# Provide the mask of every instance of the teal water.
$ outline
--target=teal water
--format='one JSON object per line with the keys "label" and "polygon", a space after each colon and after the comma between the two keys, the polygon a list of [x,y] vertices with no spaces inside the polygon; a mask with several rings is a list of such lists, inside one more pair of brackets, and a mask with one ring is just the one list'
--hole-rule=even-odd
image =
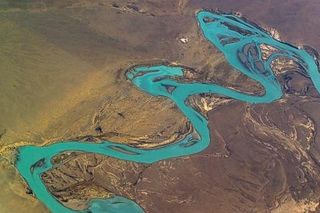
{"label": "teal water", "polygon": [[[60,153],[68,151],[76,151],[99,154],[116,158],[122,160],[132,161],[140,163],[152,163],[165,159],[195,154],[205,149],[210,144],[210,137],[207,119],[185,103],[187,98],[192,95],[203,93],[212,93],[254,104],[259,103],[269,103],[282,97],[281,87],[271,69],[271,62],[280,57],[286,57],[292,59],[301,65],[311,78],[317,90],[320,91],[320,79],[318,63],[314,58],[304,50],[274,39],[269,34],[259,27],[233,15],[204,11],[199,11],[196,17],[204,37],[223,53],[228,62],[236,69],[262,85],[265,91],[263,96],[250,95],[214,84],[198,83],[188,83],[180,82],[175,78],[183,76],[183,67],[162,65],[144,66],[136,66],[127,73],[127,78],[139,89],[153,96],[163,96],[172,100],[193,125],[195,133],[188,135],[183,139],[169,145],[154,149],[141,149],[108,141],[104,141],[100,143],[89,143],[74,141],[63,141],[43,147],[33,146],[24,146],[19,148],[16,160],[16,167],[31,189],[36,197],[46,205],[51,212],[60,213],[90,212],[95,213],[109,212],[114,213],[140,213],[145,211],[134,202],[118,195],[108,199],[96,199],[89,201],[87,210],[77,211],[65,207],[48,191],[41,178],[43,173],[53,168],[50,159]],[[279,50],[268,57],[267,61],[263,59],[259,44],[267,44]],[[166,89],[169,87],[174,89],[173,91]]]}

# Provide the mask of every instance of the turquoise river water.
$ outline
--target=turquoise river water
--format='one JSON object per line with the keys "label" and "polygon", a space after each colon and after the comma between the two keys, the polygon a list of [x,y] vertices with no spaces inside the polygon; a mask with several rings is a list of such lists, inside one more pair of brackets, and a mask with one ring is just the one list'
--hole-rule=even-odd
{"label": "turquoise river water", "polygon": [[[185,103],[187,98],[192,95],[203,93],[212,93],[250,103],[269,103],[282,97],[282,89],[271,68],[271,63],[279,57],[286,57],[298,63],[310,77],[318,91],[320,91],[320,84],[319,65],[316,59],[305,50],[277,40],[258,26],[236,16],[207,11],[199,11],[196,16],[197,21],[204,37],[223,53],[230,65],[250,78],[260,83],[264,88],[265,92],[262,96],[250,95],[214,84],[200,83],[187,83],[178,81],[177,77],[183,76],[184,67],[166,65],[136,66],[126,73],[127,78],[139,89],[153,96],[162,96],[170,98],[194,126],[194,133],[188,135],[183,139],[162,147],[153,149],[141,149],[108,141],[96,143],[73,141],[63,141],[50,145],[41,147],[35,146],[24,146],[19,148],[16,160],[16,167],[36,197],[47,206],[52,213],[67,213],[84,212],[100,213],[104,212],[117,213],[140,213],[145,211],[133,201],[120,196],[116,196],[106,199],[96,199],[89,201],[87,209],[80,211],[70,209],[61,204],[47,189],[42,180],[41,175],[45,172],[53,168],[51,161],[53,157],[63,152],[77,151],[89,153],[95,153],[123,160],[149,164],[161,160],[194,154],[203,150],[210,144],[210,135],[206,118]],[[277,49],[265,59],[263,56],[260,47],[261,43]]]}

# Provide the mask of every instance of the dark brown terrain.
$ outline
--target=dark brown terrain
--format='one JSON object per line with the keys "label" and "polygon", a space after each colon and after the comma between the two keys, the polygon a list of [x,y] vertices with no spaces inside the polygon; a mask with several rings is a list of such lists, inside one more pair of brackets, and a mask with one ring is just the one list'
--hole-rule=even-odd
{"label": "dark brown terrain", "polygon": [[[88,186],[132,198],[144,207],[147,212],[272,212],[312,212],[316,210],[320,194],[319,187],[319,150],[317,143],[318,137],[316,131],[320,123],[318,122],[320,114],[317,109],[320,105],[319,96],[311,97],[304,96],[307,85],[313,89],[308,82],[300,86],[295,85],[295,90],[289,87],[286,95],[283,99],[271,104],[249,105],[236,101],[220,106],[209,112],[209,116],[212,142],[208,149],[201,153],[188,157],[164,161],[150,165],[140,165],[116,160],[95,155],[81,154],[68,160],[59,167],[45,176],[49,187],[58,197],[63,197],[67,205],[76,206],[73,201],[69,202],[69,197],[74,198],[76,193],[81,192],[81,198],[86,199]],[[81,181],[68,178],[77,174],[78,170]]]}
{"label": "dark brown terrain", "polygon": [[[219,52],[202,37],[194,18],[195,12],[200,9],[217,9],[227,12],[239,12],[245,17],[263,27],[282,39],[295,45],[308,45],[320,51],[320,2],[316,0],[266,0],[237,0],[150,0],[114,1],[105,0],[35,1],[29,4],[13,1],[5,5],[1,17],[39,35],[43,39],[77,60],[70,62],[69,67],[82,63],[65,81],[72,82],[72,87],[65,88],[57,84],[51,88],[50,98],[68,104],[59,106],[57,111],[50,111],[47,104],[36,106],[44,111],[40,115],[21,113],[21,117],[13,120],[9,127],[7,122],[19,111],[20,105],[16,105],[18,109],[8,112],[0,125],[0,141],[9,146],[0,147],[0,151],[8,155],[13,147],[26,144],[53,143],[58,140],[73,139],[93,140],[108,139],[148,147],[153,147],[170,142],[189,131],[188,123],[173,104],[162,98],[153,98],[138,91],[124,77],[125,71],[131,66],[142,63],[150,64],[167,62],[180,64],[191,68],[186,74],[186,81],[213,82],[242,91],[258,94],[263,92],[260,85],[233,70]],[[274,67],[285,94],[282,99],[270,104],[251,105],[236,101],[204,95],[190,98],[190,103],[208,116],[212,142],[209,147],[201,153],[186,157],[168,160],[149,165],[131,163],[93,154],[75,153],[65,153],[55,158],[56,168],[45,174],[43,178],[50,191],[69,208],[84,209],[89,199],[109,196],[113,194],[124,196],[136,201],[148,213],[227,213],[231,212],[248,213],[320,212],[320,137],[318,133],[320,126],[320,97],[309,78],[297,67],[278,61]],[[11,185],[19,183],[17,187],[29,192],[18,196],[27,204],[37,202],[6,161],[2,167],[11,171],[6,179],[14,179]],[[24,207],[20,212],[41,212],[46,211],[39,203]],[[0,202],[0,211],[6,211],[15,205]],[[53,96],[61,90],[69,92],[67,97]],[[53,82],[64,81],[67,76],[62,75]],[[47,95],[38,92],[35,100]],[[29,123],[33,124],[37,117],[39,121],[29,129]],[[189,38],[187,43],[181,42],[180,38]],[[19,128],[13,130],[17,122]],[[83,88],[77,87],[80,81]],[[73,98],[80,91],[84,92]]]}

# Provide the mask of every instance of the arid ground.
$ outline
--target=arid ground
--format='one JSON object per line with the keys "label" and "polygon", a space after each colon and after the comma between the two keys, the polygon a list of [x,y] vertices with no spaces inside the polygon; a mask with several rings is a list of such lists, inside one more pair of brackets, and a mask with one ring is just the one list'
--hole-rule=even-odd
{"label": "arid ground", "polygon": [[[110,140],[150,148],[173,142],[190,131],[189,123],[175,105],[167,99],[148,95],[135,88],[124,76],[127,69],[138,64],[176,63],[193,69],[184,79],[188,81],[214,82],[227,87],[256,94],[263,93],[261,86],[230,67],[221,54],[202,35],[196,23],[195,14],[199,9],[216,9],[226,12],[237,12],[270,32],[276,37],[297,46],[307,45],[320,52],[320,2],[316,0],[161,0],[116,0],[56,0],[0,0],[0,112],[0,204],[0,212],[40,213],[49,211],[33,195],[14,167],[16,148],[28,144],[43,145],[71,139],[95,141]],[[301,72],[300,68],[285,61],[279,61],[273,65],[285,94],[282,99],[270,104],[252,105],[233,100],[203,95],[190,98],[190,103],[208,117],[211,134],[211,144],[205,151],[191,156],[163,161],[148,165],[132,163],[92,154],[76,153],[64,153],[54,159],[56,167],[42,177],[49,190],[65,205],[74,209],[84,209],[89,199],[107,197],[113,194],[124,196],[136,201],[147,213],[184,213],[275,212],[320,212],[320,137],[317,131],[320,127],[320,97],[308,77]]]}

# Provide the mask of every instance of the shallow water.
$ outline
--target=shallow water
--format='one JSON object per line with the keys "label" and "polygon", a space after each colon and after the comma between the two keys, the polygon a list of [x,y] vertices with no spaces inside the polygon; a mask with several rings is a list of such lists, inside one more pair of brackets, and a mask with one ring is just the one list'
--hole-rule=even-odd
{"label": "shallow water", "polygon": [[[183,76],[183,67],[162,65],[150,66],[136,66],[127,73],[127,78],[139,89],[153,96],[163,96],[172,100],[193,125],[195,132],[186,136],[184,139],[157,149],[141,149],[106,141],[99,143],[87,143],[75,141],[63,141],[43,147],[33,146],[24,146],[19,148],[16,163],[16,167],[35,195],[40,200],[47,206],[50,211],[58,213],[65,212],[92,212],[96,213],[107,212],[124,213],[128,212],[138,213],[144,210],[131,200],[118,196],[107,199],[96,199],[89,202],[88,209],[81,211],[72,210],[64,206],[48,191],[41,178],[41,174],[52,168],[51,159],[60,153],[68,151],[77,151],[101,154],[119,159],[141,163],[153,163],[160,160],[194,154],[203,150],[210,144],[210,137],[207,120],[199,113],[185,103],[189,96],[201,93],[213,93],[250,103],[269,103],[282,97],[281,87],[271,69],[271,62],[280,57],[287,57],[299,63],[310,76],[317,90],[320,91],[320,80],[319,69],[315,59],[304,50],[276,40],[263,30],[233,15],[222,14],[206,11],[199,11],[196,17],[204,37],[223,53],[230,65],[250,78],[259,82],[265,89],[264,95],[260,96],[250,95],[214,84],[196,83],[185,83],[176,81],[174,77]],[[263,60],[259,44],[266,44],[278,49],[267,60]],[[168,85],[175,90],[167,91]]]}

